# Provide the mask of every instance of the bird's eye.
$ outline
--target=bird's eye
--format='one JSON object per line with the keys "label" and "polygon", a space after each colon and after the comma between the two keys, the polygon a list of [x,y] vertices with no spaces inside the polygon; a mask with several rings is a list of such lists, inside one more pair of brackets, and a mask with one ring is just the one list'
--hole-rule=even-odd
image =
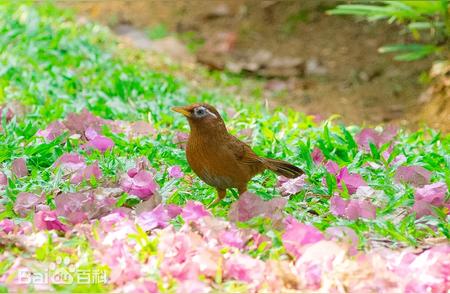
{"label": "bird's eye", "polygon": [[200,108],[196,108],[195,111],[195,115],[198,117],[202,117],[206,115],[206,110],[202,107],[198,107]]}

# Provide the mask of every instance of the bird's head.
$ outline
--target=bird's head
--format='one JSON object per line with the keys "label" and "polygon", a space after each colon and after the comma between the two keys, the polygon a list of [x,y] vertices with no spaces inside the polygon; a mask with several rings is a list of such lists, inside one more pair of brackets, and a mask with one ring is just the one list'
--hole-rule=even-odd
{"label": "bird's head", "polygon": [[174,111],[182,114],[188,119],[191,129],[191,130],[198,129],[212,129],[212,130],[220,128],[221,129],[225,128],[226,129],[223,120],[217,110],[212,106],[208,104],[204,103],[197,103],[186,106],[176,107],[171,108]]}

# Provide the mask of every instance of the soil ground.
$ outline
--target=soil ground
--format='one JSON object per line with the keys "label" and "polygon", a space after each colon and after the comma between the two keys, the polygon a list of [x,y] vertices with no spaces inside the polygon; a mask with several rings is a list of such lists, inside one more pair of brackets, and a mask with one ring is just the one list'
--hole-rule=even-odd
{"label": "soil ground", "polygon": [[232,32],[238,37],[232,50],[249,52],[266,49],[278,56],[298,57],[308,63],[312,61],[322,69],[320,73],[314,73],[288,79],[262,80],[267,86],[261,95],[273,105],[287,105],[297,110],[326,117],[332,114],[339,114],[346,123],[375,124],[394,121],[404,123],[412,120],[410,109],[416,106],[420,95],[426,87],[419,82],[419,76],[430,68],[431,62],[427,60],[406,63],[393,61],[393,55],[383,55],[376,52],[380,46],[405,41],[406,35],[402,33],[398,27],[381,22],[371,23],[348,17],[326,15],[325,11],[335,6],[335,1],[306,0],[296,1],[277,1],[241,0],[217,1],[195,0],[188,1],[112,0],[110,1],[90,1],[63,3],[76,8],[81,13],[114,27],[125,23],[143,29],[162,25],[175,32],[194,32],[200,38],[207,40],[221,32]]}

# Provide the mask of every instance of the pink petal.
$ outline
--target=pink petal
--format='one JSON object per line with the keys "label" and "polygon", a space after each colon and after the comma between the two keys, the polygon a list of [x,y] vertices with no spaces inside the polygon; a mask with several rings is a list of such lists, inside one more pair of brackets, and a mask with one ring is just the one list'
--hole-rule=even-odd
{"label": "pink petal", "polygon": [[343,216],[345,214],[345,210],[347,207],[349,203],[349,200],[345,200],[339,196],[335,195],[330,200],[330,211],[331,211],[333,215],[339,216]]}
{"label": "pink petal", "polygon": [[433,213],[432,206],[440,207],[449,204],[445,201],[445,197],[448,190],[447,185],[443,182],[438,182],[429,185],[425,185],[425,186],[421,188],[417,188],[415,194],[415,202],[412,209],[416,212],[416,217],[419,218],[425,215],[432,215]]}
{"label": "pink petal", "polygon": [[170,218],[173,218],[177,216],[182,213],[182,208],[178,206],[173,204],[170,204],[166,206],[167,212]]}
{"label": "pink petal", "polygon": [[86,147],[90,147],[98,150],[103,153],[107,151],[108,150],[113,148],[115,144],[110,138],[100,135],[98,135],[95,137],[86,144],[85,145]]}
{"label": "pink petal", "polygon": [[400,166],[397,170],[395,176],[395,180],[398,182],[404,182],[409,183],[416,186],[421,186],[429,183],[431,175],[431,172],[427,170],[420,166]]}
{"label": "pink petal", "polygon": [[139,225],[144,231],[148,231],[152,230],[156,228],[164,228],[168,225],[171,218],[170,217],[167,212],[161,204],[155,208],[151,211],[147,211],[140,214],[136,219],[136,221]]}
{"label": "pink petal", "polygon": [[81,155],[74,153],[67,153],[65,154],[64,154],[60,157],[58,159],[54,164],[53,166],[57,167],[60,166],[60,167],[69,171],[75,171],[86,167],[85,160]]}
{"label": "pink petal", "polygon": [[229,219],[236,222],[237,221],[244,222],[249,220],[254,217],[261,215],[261,216],[268,217],[273,219],[278,218],[287,202],[286,198],[275,198],[269,201],[264,201],[258,196],[254,194],[249,192],[245,192],[240,196],[239,200],[233,203],[229,211]]}
{"label": "pink petal", "polygon": [[172,141],[173,141],[174,144],[177,144],[180,148],[185,149],[187,141],[188,141],[189,135],[189,134],[181,132],[177,132],[175,136]]}
{"label": "pink petal", "polygon": [[89,200],[87,194],[77,193],[63,193],[56,196],[55,198],[56,212],[58,216],[62,216],[66,218],[69,222],[73,224],[77,224],[82,222],[88,219],[87,213],[84,210],[84,206],[92,204]]}
{"label": "pink petal", "polygon": [[288,216],[285,221],[286,223],[286,230],[282,236],[283,244],[287,251],[291,254],[297,258],[301,256],[301,251],[302,247],[308,244],[312,244],[320,241],[324,239],[323,234],[313,226],[300,223],[297,220],[290,216]]}
{"label": "pink petal", "polygon": [[312,158],[315,164],[318,165],[322,164],[324,160],[325,159],[323,154],[321,150],[320,149],[316,147],[313,151],[311,155]]}
{"label": "pink petal", "polygon": [[24,177],[28,175],[28,171],[25,159],[23,158],[18,158],[13,161],[11,168],[12,173],[17,177],[20,178]]}
{"label": "pink petal", "polygon": [[245,240],[243,239],[239,230],[235,228],[231,228],[231,229],[224,231],[222,231],[219,235],[219,240],[222,244],[226,245],[240,249],[244,248],[245,242]]}
{"label": "pink petal", "polygon": [[350,174],[348,171],[347,167],[343,167],[340,171],[337,177],[338,185],[339,188],[342,189],[342,184],[340,183],[344,182],[346,186],[348,191],[350,194],[354,194],[360,186],[367,186],[366,182],[363,179],[360,175],[356,174]]}
{"label": "pink petal", "polygon": [[4,219],[0,221],[0,231],[2,231],[7,234],[14,231],[15,226],[16,227],[13,221],[9,219]]}
{"label": "pink petal", "polygon": [[306,185],[305,181],[306,177],[306,175],[302,175],[298,177],[293,179],[289,179],[281,185],[280,189],[280,193],[283,195],[294,195],[301,191],[305,186]]}
{"label": "pink petal", "polygon": [[170,166],[168,170],[169,177],[174,178],[181,178],[185,175],[184,174],[182,171],[180,166]]}
{"label": "pink petal", "polygon": [[71,181],[69,181],[73,184],[78,184],[82,182],[84,180],[88,181],[92,178],[99,179],[102,175],[102,173],[98,165],[97,161],[94,162],[94,163],[81,169],[77,170],[73,176],[71,177]]}
{"label": "pink petal", "polygon": [[[148,199],[156,192],[157,188],[157,184],[154,182],[152,174],[150,172],[142,170],[136,173],[134,171],[127,174],[123,175],[120,185],[123,190],[131,195],[135,195],[144,200]],[[132,176],[128,175],[131,174]]]}
{"label": "pink petal", "polygon": [[22,193],[19,193],[14,204],[14,210],[19,216],[24,217],[30,212],[34,210],[36,206],[40,201],[40,197],[34,194],[25,192],[20,192]]}
{"label": "pink petal", "polygon": [[188,201],[183,209],[181,213],[181,215],[186,222],[193,221],[195,221],[206,216],[210,216],[211,214],[205,208],[201,203],[194,201]]}
{"label": "pink petal", "polygon": [[64,125],[60,121],[56,121],[52,123],[44,130],[39,130],[36,134],[36,136],[42,137],[50,141],[54,140],[54,139],[62,134],[66,129]]}
{"label": "pink petal", "polygon": [[56,230],[64,232],[68,231],[67,230],[66,226],[59,221],[57,217],[56,211],[40,211],[35,214],[34,219],[34,223],[36,227],[40,230]]}
{"label": "pink petal", "polygon": [[88,127],[85,131],[85,137],[89,140],[93,140],[96,136],[97,138],[98,134],[96,130],[92,127]]}
{"label": "pink petal", "polygon": [[339,167],[337,163],[331,160],[329,160],[325,165],[325,167],[329,173],[337,175],[339,171]]}
{"label": "pink petal", "polygon": [[260,284],[264,278],[265,263],[259,259],[255,259],[247,255],[241,254],[235,254],[230,257],[225,263],[224,273],[226,278],[233,279],[249,283],[253,283]]}
{"label": "pink petal", "polygon": [[345,211],[345,215],[348,219],[353,220],[355,220],[359,218],[374,219],[376,218],[376,210],[375,206],[368,201],[364,200],[351,200],[348,205]]}
{"label": "pink petal", "polygon": [[0,171],[0,186],[6,186],[8,183],[8,179],[6,175],[4,175],[6,174]]}

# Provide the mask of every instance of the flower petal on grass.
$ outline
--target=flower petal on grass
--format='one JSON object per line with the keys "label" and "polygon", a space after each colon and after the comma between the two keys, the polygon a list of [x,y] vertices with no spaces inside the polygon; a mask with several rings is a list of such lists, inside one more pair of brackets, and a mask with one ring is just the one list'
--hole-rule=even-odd
{"label": "flower petal on grass", "polygon": [[398,182],[405,182],[411,184],[415,186],[422,186],[427,184],[430,182],[431,172],[420,166],[399,166],[395,174],[395,180]]}
{"label": "flower petal on grass", "polygon": [[75,171],[86,167],[85,160],[81,155],[74,153],[68,153],[64,154],[60,157],[58,159],[54,164],[53,166],[58,167],[58,166],[69,171]]}
{"label": "flower petal on grass", "polygon": [[8,183],[8,179],[6,175],[4,175],[6,174],[0,171],[0,186],[6,186]]}
{"label": "flower petal on grass", "polygon": [[123,190],[131,195],[135,195],[143,200],[149,199],[156,191],[158,187],[156,183],[154,182],[152,174],[149,172],[144,170],[138,171],[134,169],[128,170],[128,174],[123,175],[120,184]]}
{"label": "flower petal on grass", "polygon": [[325,160],[324,155],[320,149],[316,147],[313,151],[312,150],[311,156],[315,164],[318,165],[322,164],[324,161]]}
{"label": "flower petal on grass", "polygon": [[182,171],[180,166],[171,166],[170,168],[169,166],[168,173],[169,177],[174,178],[181,178],[185,175],[184,174]]}
{"label": "flower petal on grass", "polygon": [[84,146],[90,148],[92,148],[98,150],[103,153],[111,149],[115,146],[115,143],[109,138],[101,135],[97,135],[91,140],[87,142]]}
{"label": "flower petal on grass", "polygon": [[24,192],[20,192],[22,193],[19,193],[14,204],[14,209],[15,213],[22,217],[25,217],[29,212],[34,211],[36,206],[40,201],[40,197],[32,193]]}
{"label": "flower petal on grass", "polygon": [[285,231],[282,236],[283,245],[289,253],[298,258],[301,256],[302,247],[308,244],[312,244],[320,241],[324,239],[323,234],[319,230],[312,226],[307,224],[299,223],[296,219],[291,216],[287,216],[285,220],[286,227]]}
{"label": "flower petal on grass", "polygon": [[35,214],[34,219],[34,225],[40,230],[55,230],[64,232],[68,231],[67,227],[62,223],[58,220],[56,211],[40,211]]}
{"label": "flower petal on grass", "polygon": [[443,182],[438,182],[429,185],[425,185],[425,186],[421,188],[417,188],[415,192],[415,202],[412,209],[416,213],[417,219],[425,215],[432,215],[433,213],[432,207],[450,206],[450,201],[445,202],[445,197],[448,190],[447,185]]}
{"label": "flower petal on grass", "polygon": [[185,221],[189,222],[190,221],[196,221],[206,216],[210,216],[211,214],[210,212],[206,210],[204,206],[200,203],[195,201],[188,201],[185,206],[182,210],[181,215]]}
{"label": "flower petal on grass", "polygon": [[280,188],[280,193],[284,196],[290,195],[294,195],[301,191],[306,185],[305,181],[306,177],[304,174],[294,179],[288,179],[284,181],[280,180],[278,181],[281,183]]}
{"label": "flower petal on grass", "polygon": [[18,158],[13,161],[11,168],[12,173],[17,177],[20,178],[24,177],[28,175],[28,170],[25,159],[23,158]]}
{"label": "flower petal on grass", "polygon": [[88,215],[84,210],[86,205],[94,204],[89,202],[88,195],[81,193],[63,193],[56,196],[55,198],[56,212],[58,216],[62,216],[66,218],[70,223],[75,224],[81,223],[88,219]]}
{"label": "flower petal on grass", "polygon": [[0,221],[0,232],[2,231],[7,234],[8,234],[14,231],[15,226],[16,227],[13,221],[9,219],[4,219]]}
{"label": "flower petal on grass", "polygon": [[338,175],[337,176],[338,187],[341,189],[343,188],[342,182],[344,182],[347,189],[350,194],[354,194],[360,186],[367,186],[367,184],[360,175],[356,174],[350,174],[348,171],[347,167],[345,167],[340,170]]}
{"label": "flower petal on grass", "polygon": [[339,196],[336,195],[331,198],[330,203],[330,210],[334,215],[338,216],[342,216],[347,218],[351,220],[354,220],[359,218],[374,219],[376,218],[376,207],[372,203],[367,200],[359,200],[355,199],[349,200],[345,200]]}
{"label": "flower petal on grass", "polygon": [[151,211],[147,211],[140,214],[136,219],[136,221],[139,225],[144,231],[148,231],[152,230],[156,228],[164,228],[168,225],[171,218],[167,212],[164,208],[162,204],[160,204],[155,208]]}
{"label": "flower petal on grass", "polygon": [[92,178],[99,179],[102,175],[102,173],[98,165],[97,161],[94,162],[94,163],[76,171],[71,178],[70,182],[73,184],[78,184],[82,182],[84,180],[88,181]]}
{"label": "flower petal on grass", "polygon": [[66,129],[66,128],[63,123],[59,121],[56,121],[48,125],[46,129],[37,131],[36,136],[42,137],[46,139],[47,140],[51,141],[53,140],[62,134]]}
{"label": "flower petal on grass", "polygon": [[244,222],[249,220],[252,218],[260,215],[266,217],[272,218],[273,220],[277,220],[282,217],[282,210],[288,201],[284,198],[275,198],[269,201],[265,201],[260,197],[254,194],[249,192],[245,192],[240,196],[239,200],[233,203],[229,211],[229,220],[236,222]]}

